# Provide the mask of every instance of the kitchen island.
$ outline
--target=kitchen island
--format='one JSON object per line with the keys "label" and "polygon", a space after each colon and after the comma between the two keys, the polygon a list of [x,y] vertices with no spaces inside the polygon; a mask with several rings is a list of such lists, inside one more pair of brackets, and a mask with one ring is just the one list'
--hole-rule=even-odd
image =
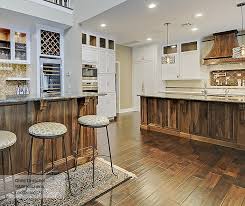
{"label": "kitchen island", "polygon": [[239,97],[233,96],[229,97],[194,95],[174,94],[159,93],[155,94],[145,94],[139,95],[141,99],[141,129],[145,130],[154,131],[175,136],[191,139],[204,142],[238,149],[245,150],[245,97]]}
{"label": "kitchen island", "polygon": [[[85,163],[89,157],[91,152],[92,138],[96,137],[92,129],[85,129],[81,128],[81,132],[79,132],[80,127],[77,121],[79,117],[85,115],[96,114],[97,98],[100,94],[90,93],[83,93],[81,94],[69,94],[41,97],[33,95],[25,97],[0,97],[0,129],[10,131],[16,134],[17,138],[17,142],[11,149],[13,160],[15,173],[26,173],[29,159],[30,145],[30,137],[28,133],[28,128],[35,123],[52,121],[64,124],[67,128],[68,131],[65,136],[65,142],[67,150],[69,168],[74,167],[74,153],[78,136],[79,141],[78,146],[79,150],[78,159],[78,163]],[[33,163],[32,167],[34,172],[40,171],[40,164],[42,145],[42,140],[35,139],[33,145],[33,154],[32,152]],[[56,166],[62,170],[64,169],[65,161],[62,149],[62,140],[58,138],[55,142],[54,157]],[[51,167],[51,141],[47,141],[45,155],[46,168]],[[9,172],[9,165],[5,165],[5,171]]]}

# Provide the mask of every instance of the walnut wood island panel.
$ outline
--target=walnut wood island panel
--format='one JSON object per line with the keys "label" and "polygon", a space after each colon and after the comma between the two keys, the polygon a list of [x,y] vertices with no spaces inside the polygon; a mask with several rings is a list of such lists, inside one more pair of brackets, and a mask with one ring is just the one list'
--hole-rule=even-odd
{"label": "walnut wood island panel", "polygon": [[158,94],[154,95],[139,95],[141,98],[141,129],[145,130],[154,131],[180,137],[182,137],[213,144],[229,147],[242,150],[245,150],[245,99],[231,97],[233,98],[219,97],[212,97],[170,94]]}
{"label": "walnut wood island panel", "polygon": [[[79,157],[78,162],[83,163],[87,162],[91,153],[92,138],[94,138],[95,134],[92,129],[86,128],[80,128],[80,127],[77,121],[79,117],[85,115],[96,114],[97,96],[99,94],[87,93],[88,94],[55,96],[42,98],[37,97],[17,98],[6,98],[0,99],[0,129],[10,131],[16,134],[17,138],[17,143],[13,146],[11,151],[12,153],[15,174],[20,173],[25,174],[27,170],[30,150],[30,137],[28,133],[28,128],[35,123],[50,121],[58,122],[66,125],[68,131],[65,137],[65,142],[67,150],[69,168],[74,167],[74,153],[76,146],[76,139],[79,134],[78,149],[79,147]],[[42,140],[34,139],[32,156],[33,160],[33,164],[32,167],[34,172],[40,171],[41,163]],[[61,170],[65,169],[65,160],[63,155],[61,138],[55,140],[54,158],[56,166]],[[51,167],[51,141],[47,139],[45,147],[45,156],[46,168]],[[5,171],[9,172],[9,165],[5,165]],[[7,163],[7,155],[5,155]]]}

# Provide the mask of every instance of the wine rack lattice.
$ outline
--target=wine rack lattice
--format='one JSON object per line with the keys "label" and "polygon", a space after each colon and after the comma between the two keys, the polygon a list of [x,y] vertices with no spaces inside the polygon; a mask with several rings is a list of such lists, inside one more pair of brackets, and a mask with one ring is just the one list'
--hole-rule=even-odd
{"label": "wine rack lattice", "polygon": [[41,54],[44,55],[56,56],[60,56],[60,35],[59,33],[43,30],[41,30]]}

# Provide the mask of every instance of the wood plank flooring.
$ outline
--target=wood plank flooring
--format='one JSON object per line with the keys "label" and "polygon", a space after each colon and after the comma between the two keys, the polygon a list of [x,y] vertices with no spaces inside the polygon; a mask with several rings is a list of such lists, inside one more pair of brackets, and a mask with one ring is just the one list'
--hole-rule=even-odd
{"label": "wood plank flooring", "polygon": [[[114,164],[115,164],[137,175],[137,179],[132,179],[86,205],[91,206],[132,206],[136,205],[145,206],[245,206],[245,152],[238,151],[206,144],[195,142],[189,142],[188,140],[155,133],[143,132],[141,133],[139,128],[140,122],[140,117],[139,113],[127,113],[119,116],[118,120],[109,126],[109,130],[111,142]],[[108,152],[105,130],[99,128],[98,135],[98,143],[99,153],[104,154]]]}

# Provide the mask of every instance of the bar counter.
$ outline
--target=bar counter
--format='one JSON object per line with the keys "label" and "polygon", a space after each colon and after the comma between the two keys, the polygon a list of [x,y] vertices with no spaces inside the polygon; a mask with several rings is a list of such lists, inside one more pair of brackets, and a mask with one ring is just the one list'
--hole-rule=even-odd
{"label": "bar counter", "polygon": [[[79,150],[79,156],[78,163],[82,164],[88,161],[91,151],[92,138],[94,138],[95,134],[92,129],[86,128],[85,129],[81,128],[81,132],[79,132],[80,128],[76,120],[81,116],[85,115],[96,114],[96,108],[98,96],[106,94],[85,93],[80,94],[67,94],[44,97],[39,97],[34,95],[26,97],[0,97],[0,129],[10,131],[16,134],[17,138],[17,142],[11,149],[14,166],[14,174],[21,173],[25,174],[27,170],[30,150],[30,137],[28,133],[28,128],[35,123],[51,121],[61,123],[66,126],[68,131],[65,136],[65,142],[67,150],[69,168],[74,167],[74,154],[77,136],[79,140],[78,146]],[[42,140],[34,139],[33,150],[32,156],[33,162],[32,168],[34,172],[39,172],[41,167],[40,163],[41,158]],[[65,160],[63,154],[61,137],[55,141],[54,157],[56,165],[59,169],[64,170]],[[51,144],[48,140],[46,144],[45,156],[46,168],[51,167]],[[5,171],[9,172],[9,165],[5,165]],[[8,163],[7,155],[5,155],[6,159]]]}
{"label": "bar counter", "polygon": [[139,95],[141,98],[141,129],[145,130],[154,131],[162,133],[209,143],[243,150],[245,150],[245,98],[242,96],[234,96],[228,97],[193,95],[156,93],[158,94],[143,94]]}

